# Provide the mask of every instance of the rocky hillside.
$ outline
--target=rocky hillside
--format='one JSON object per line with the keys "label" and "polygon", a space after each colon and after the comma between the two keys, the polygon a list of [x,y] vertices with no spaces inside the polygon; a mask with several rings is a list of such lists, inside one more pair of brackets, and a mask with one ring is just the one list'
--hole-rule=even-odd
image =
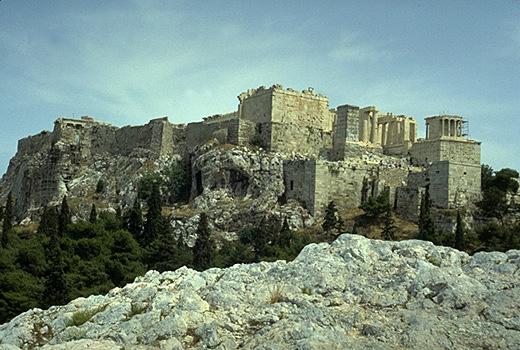
{"label": "rocky hillside", "polygon": [[0,326],[1,350],[44,348],[50,349],[277,349],[520,349],[520,251],[481,253],[470,256],[463,252],[421,241],[388,242],[368,239],[356,235],[344,234],[331,244],[324,243],[308,245],[294,261],[237,265],[227,269],[211,269],[200,273],[186,268],[160,274],[152,270],[124,288],[116,288],[104,296],[99,295],[75,300],[64,306],[56,306],[46,310],[35,309],[20,315],[8,323]]}

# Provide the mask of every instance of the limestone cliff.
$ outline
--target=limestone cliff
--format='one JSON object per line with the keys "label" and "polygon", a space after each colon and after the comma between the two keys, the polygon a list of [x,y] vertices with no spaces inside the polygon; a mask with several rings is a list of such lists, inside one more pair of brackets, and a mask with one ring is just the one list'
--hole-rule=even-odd
{"label": "limestone cliff", "polygon": [[114,289],[107,294],[77,299],[64,306],[55,306],[47,310],[33,309],[0,326],[0,350],[32,349],[42,347],[49,350],[70,349],[296,349],[520,349],[520,300],[520,251],[481,253],[470,256],[463,252],[421,241],[388,242],[368,239],[361,236],[344,234],[331,244],[324,243],[308,245],[294,261],[238,265],[225,269],[214,268],[200,273],[183,267],[176,271],[160,273],[152,270],[125,287]]}

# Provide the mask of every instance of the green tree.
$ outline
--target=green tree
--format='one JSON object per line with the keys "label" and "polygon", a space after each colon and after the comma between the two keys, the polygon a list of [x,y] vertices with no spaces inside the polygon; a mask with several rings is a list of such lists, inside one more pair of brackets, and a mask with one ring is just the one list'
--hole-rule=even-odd
{"label": "green tree", "polygon": [[455,243],[454,245],[456,249],[460,250],[464,250],[465,248],[465,244],[464,229],[462,219],[460,212],[458,209],[457,213],[456,226],[455,239]]}
{"label": "green tree", "polygon": [[71,224],[71,214],[70,209],[68,205],[67,198],[65,195],[62,200],[60,211],[58,218],[58,235],[63,236],[66,232],[68,225]]}
{"label": "green tree", "polygon": [[92,204],[92,205],[89,217],[89,222],[94,223],[97,221],[98,217],[96,208],[95,204]]}
{"label": "green tree", "polygon": [[188,177],[185,169],[179,163],[175,162],[165,169],[166,181],[166,192],[168,196],[168,202],[172,204],[189,198],[189,186],[191,178]]}
{"label": "green tree", "polygon": [[142,250],[138,243],[128,231],[119,229],[110,233],[112,239],[111,240],[109,259],[106,263],[106,270],[112,283],[117,286],[122,286],[133,281],[138,276],[145,272],[145,268],[142,262]]}
{"label": "green tree", "polygon": [[419,219],[419,228],[418,239],[431,241],[435,241],[435,226],[431,212],[431,203],[429,191],[429,187],[427,185],[424,195],[421,200],[420,212]]}
{"label": "green tree", "polygon": [[54,209],[47,209],[45,214],[45,223],[46,227],[42,229],[46,231],[50,238],[49,244],[47,250],[46,260],[48,261],[49,267],[45,281],[45,287],[43,296],[44,298],[44,304],[47,308],[53,305],[61,305],[65,303],[69,300],[69,290],[65,274],[65,264],[58,229],[58,218]]}
{"label": "green tree", "polygon": [[391,208],[389,200],[389,190],[385,189],[375,198],[371,196],[366,202],[362,203],[359,207],[360,209],[364,210],[365,214],[371,217],[378,217],[387,212],[387,210]]}
{"label": "green tree", "polygon": [[13,193],[9,192],[6,202],[3,218],[3,224],[2,231],[1,244],[4,249],[8,247],[7,246],[9,241],[9,235],[11,230],[13,226],[14,215],[13,210],[13,201],[12,194]]}
{"label": "green tree", "polygon": [[392,215],[392,212],[389,205],[388,204],[386,211],[385,210],[383,229],[381,233],[381,235],[382,239],[387,240],[393,240],[395,239],[395,235],[398,231],[398,227],[395,225],[395,221]]}
{"label": "green tree", "polygon": [[481,190],[483,191],[487,189],[491,184],[493,176],[494,171],[493,171],[492,167],[486,164],[482,164],[481,167]]}
{"label": "green tree", "polygon": [[140,202],[139,197],[136,197],[133,206],[130,210],[127,215],[126,224],[127,229],[138,242],[143,247],[142,231],[143,233],[143,220],[141,206]]}
{"label": "green tree", "polygon": [[143,200],[148,201],[149,198],[153,193],[155,187],[159,188],[163,186],[164,182],[163,178],[162,178],[161,174],[157,173],[147,173],[142,176],[139,182],[138,189],[138,197]]}
{"label": "green tree", "polygon": [[209,228],[208,219],[206,213],[201,213],[196,233],[197,233],[197,238],[195,244],[193,248],[193,264],[195,268],[200,271],[205,270],[213,266],[213,261],[215,253],[215,244],[211,236],[211,232]]}
{"label": "green tree", "polygon": [[515,248],[511,246],[512,238],[512,232],[511,228],[501,225],[495,222],[490,222],[482,227],[480,227],[475,230],[477,234],[479,239],[484,246],[484,250],[489,251],[504,251]]}
{"label": "green tree", "polygon": [[161,227],[162,221],[162,210],[159,186],[158,184],[154,184],[151,195],[148,198],[147,202],[148,210],[146,214],[146,220],[144,224],[143,233],[143,246],[147,246],[155,240],[159,235]]}
{"label": "green tree", "polygon": [[103,192],[103,191],[105,187],[105,182],[101,179],[99,179],[96,185],[96,190],[95,188],[96,193],[99,193]]}
{"label": "green tree", "polygon": [[330,201],[325,210],[325,214],[324,219],[322,224],[322,228],[327,232],[329,232],[334,229],[340,231],[342,230],[343,222],[339,216],[338,213],[337,209],[333,201]]}
{"label": "green tree", "polygon": [[191,266],[193,261],[193,257],[189,248],[182,242],[182,238],[176,240],[173,233],[169,230],[164,229],[157,239],[151,244],[147,254],[146,261],[149,269],[156,270],[160,272],[167,271],[172,271],[184,266]]}

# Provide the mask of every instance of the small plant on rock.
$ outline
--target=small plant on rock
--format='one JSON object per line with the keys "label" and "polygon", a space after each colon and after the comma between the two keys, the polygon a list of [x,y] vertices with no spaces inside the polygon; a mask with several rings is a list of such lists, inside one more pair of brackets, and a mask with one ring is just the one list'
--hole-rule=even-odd
{"label": "small plant on rock", "polygon": [[302,293],[311,296],[309,295],[313,295],[313,289],[310,287],[302,287],[301,289]]}
{"label": "small plant on rock", "polygon": [[272,290],[270,287],[270,297],[269,304],[274,304],[282,301],[285,297],[285,286],[282,284],[277,284],[277,285],[272,288]]}

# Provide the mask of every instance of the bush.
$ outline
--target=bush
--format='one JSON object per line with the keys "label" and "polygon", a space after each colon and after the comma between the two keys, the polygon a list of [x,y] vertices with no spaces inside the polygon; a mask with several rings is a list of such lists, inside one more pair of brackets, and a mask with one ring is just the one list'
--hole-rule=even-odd
{"label": "bush", "polygon": [[372,217],[378,217],[384,213],[390,208],[389,199],[389,190],[385,189],[375,198],[371,196],[368,198],[367,202],[362,203],[359,207],[360,209],[364,210],[365,214]]}

